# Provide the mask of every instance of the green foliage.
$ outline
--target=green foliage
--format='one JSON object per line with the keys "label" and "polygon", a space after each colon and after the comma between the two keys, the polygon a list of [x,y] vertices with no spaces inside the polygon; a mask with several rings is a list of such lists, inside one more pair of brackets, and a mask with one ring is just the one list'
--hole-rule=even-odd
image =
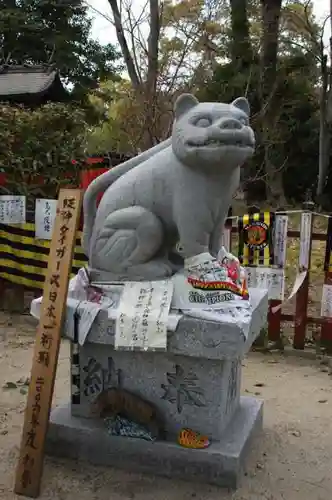
{"label": "green foliage", "polygon": [[278,142],[278,165],[284,164],[283,177],[286,196],[291,200],[304,201],[307,189],[313,190],[317,180],[319,141],[319,107],[318,94],[315,89],[315,80],[309,76],[313,66],[309,56],[306,60],[302,55],[302,62],[300,56],[296,59],[293,71],[285,81],[280,90],[279,102],[281,103],[278,127],[280,138]]}
{"label": "green foliage", "polygon": [[139,137],[139,133],[138,128],[141,122],[140,115],[140,110],[135,96],[135,92],[131,88],[130,83],[126,81],[118,82],[109,81],[101,83],[99,88],[90,95],[90,103],[97,113],[105,115],[105,119],[94,127],[91,127],[88,134],[88,153],[100,153],[108,151],[118,151],[126,154],[131,151],[135,151],[135,142]]}
{"label": "green foliage", "polygon": [[[313,187],[316,181],[318,164],[319,118],[318,111],[319,107],[318,96],[315,87],[317,80],[316,68],[310,54],[300,54],[296,48],[291,56],[284,56],[279,58],[278,79],[275,94],[275,103],[278,113],[277,126],[273,132],[274,161],[283,171],[285,194],[289,200],[303,201],[306,189]],[[260,82],[260,75],[259,60],[246,71],[238,72],[232,63],[217,66],[212,78],[198,94],[199,99],[210,100],[216,100],[229,102],[241,95],[247,95],[251,105],[253,127],[256,133],[257,145],[255,156],[251,162],[244,170],[244,178],[248,181],[245,186],[255,199],[260,195],[257,187],[261,186],[260,191],[264,190],[265,176],[263,158],[263,146],[260,134],[261,117],[259,88]]]}
{"label": "green foliage", "polygon": [[[90,95],[90,102],[98,114],[104,114],[105,118],[102,122],[89,129],[88,140],[88,149],[89,153],[97,152],[114,151],[124,154],[136,154],[145,147],[145,139],[148,131],[147,118],[151,102],[144,92],[140,93],[132,88],[128,79],[117,82],[110,81],[101,83],[100,87]],[[165,93],[165,95],[160,92],[154,96],[154,102],[157,112],[150,130],[156,129],[154,136],[161,140],[165,139],[169,134],[173,120],[172,113],[172,102],[173,96]]]}
{"label": "green foliage", "polygon": [[[0,105],[0,169],[5,173],[9,182],[6,187],[10,193],[32,193],[39,186],[33,182],[41,175],[46,181],[48,192],[56,191],[60,183],[77,184],[78,169],[71,164],[72,159],[80,160],[84,155],[86,142],[86,125],[84,112],[80,109],[71,106],[60,104],[47,104],[37,109],[29,110],[19,107]],[[71,173],[70,179],[64,179],[63,173]]]}
{"label": "green foliage", "polygon": [[0,0],[0,43],[2,63],[17,64],[27,63],[40,64],[53,63],[67,83],[72,85],[74,97],[80,99],[90,89],[95,87],[100,79],[113,77],[118,70],[117,63],[119,55],[113,45],[102,46],[90,38],[91,26],[91,21],[87,16],[87,8],[81,0],[68,1],[64,0]]}

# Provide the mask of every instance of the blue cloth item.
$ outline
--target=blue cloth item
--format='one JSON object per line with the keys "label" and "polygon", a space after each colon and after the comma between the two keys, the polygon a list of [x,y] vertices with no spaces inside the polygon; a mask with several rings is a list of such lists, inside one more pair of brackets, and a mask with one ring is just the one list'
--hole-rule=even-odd
{"label": "blue cloth item", "polygon": [[111,435],[127,437],[138,438],[144,439],[150,441],[154,441],[152,434],[141,425],[138,424],[118,415],[115,417],[108,417],[103,420],[106,426],[108,431]]}

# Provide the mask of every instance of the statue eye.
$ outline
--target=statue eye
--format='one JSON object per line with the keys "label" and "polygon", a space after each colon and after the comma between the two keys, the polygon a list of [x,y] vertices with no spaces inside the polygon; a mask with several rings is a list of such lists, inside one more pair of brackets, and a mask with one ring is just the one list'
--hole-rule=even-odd
{"label": "statue eye", "polygon": [[195,126],[203,128],[207,128],[208,127],[212,124],[212,120],[210,118],[204,117],[206,118],[200,118],[195,122]]}
{"label": "statue eye", "polygon": [[240,117],[238,121],[243,125],[247,126],[248,124],[248,119],[244,117]]}

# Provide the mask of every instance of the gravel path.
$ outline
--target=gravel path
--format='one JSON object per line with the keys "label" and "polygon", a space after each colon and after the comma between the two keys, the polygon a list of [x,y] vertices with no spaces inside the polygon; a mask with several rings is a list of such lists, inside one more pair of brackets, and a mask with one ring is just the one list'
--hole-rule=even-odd
{"label": "gravel path", "polygon": [[[193,498],[200,500],[330,500],[332,496],[332,380],[317,361],[278,356],[266,356],[253,352],[244,362],[243,392],[261,397],[265,401],[264,432],[252,451],[241,486],[235,493],[204,485],[198,485],[129,473],[112,469],[98,468],[83,464],[46,458],[43,478],[41,500],[81,500],[188,500]],[[11,317],[0,314],[0,499],[7,500],[18,498],[12,492],[14,474],[16,465],[26,397],[24,388],[3,389],[5,382],[16,382],[29,376],[31,365],[34,328],[24,317]],[[55,395],[55,403],[69,397],[69,381],[68,342],[62,342]]]}

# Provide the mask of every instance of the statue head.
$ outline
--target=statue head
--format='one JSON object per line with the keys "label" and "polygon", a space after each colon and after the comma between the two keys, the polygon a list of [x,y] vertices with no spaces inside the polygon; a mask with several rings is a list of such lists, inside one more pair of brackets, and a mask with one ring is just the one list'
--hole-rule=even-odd
{"label": "statue head", "polygon": [[192,94],[181,94],[175,104],[175,118],[172,135],[172,146],[174,153],[182,163],[190,167],[216,171],[235,168],[241,165],[253,155],[255,146],[255,135],[249,124],[250,107],[246,98],[240,96],[230,104],[207,102],[200,103]]}

